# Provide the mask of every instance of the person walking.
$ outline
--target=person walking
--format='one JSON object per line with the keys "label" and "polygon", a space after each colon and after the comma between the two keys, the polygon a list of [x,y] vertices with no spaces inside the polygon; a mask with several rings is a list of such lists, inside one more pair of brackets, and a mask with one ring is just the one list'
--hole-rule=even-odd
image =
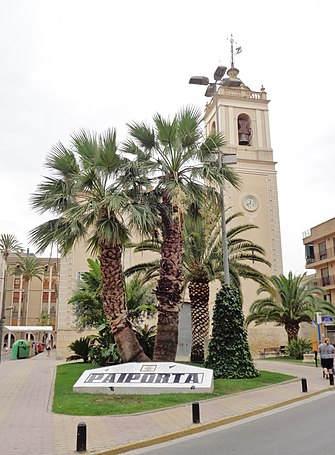
{"label": "person walking", "polygon": [[324,342],[319,345],[319,350],[321,361],[321,366],[323,369],[323,377],[329,378],[329,373],[333,373],[334,365],[334,354],[335,350],[334,346],[330,343],[330,339],[326,337],[324,340]]}
{"label": "person walking", "polygon": [[49,341],[46,348],[47,352],[47,356],[50,357],[51,349],[51,342]]}

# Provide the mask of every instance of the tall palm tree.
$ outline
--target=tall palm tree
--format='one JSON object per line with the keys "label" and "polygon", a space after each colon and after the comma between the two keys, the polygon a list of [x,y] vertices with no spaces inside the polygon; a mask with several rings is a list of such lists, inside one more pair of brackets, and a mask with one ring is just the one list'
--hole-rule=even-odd
{"label": "tall palm tree", "polygon": [[250,312],[245,321],[247,325],[253,322],[257,325],[272,322],[279,326],[284,326],[288,336],[288,342],[297,338],[301,322],[311,322],[315,320],[315,314],[319,311],[334,315],[335,309],[331,303],[322,299],[324,293],[321,287],[311,285],[311,280],[305,278],[306,273],[299,275],[294,275],[290,271],[288,276],[283,275],[269,277],[268,282],[262,285],[258,290],[258,295],[266,291],[269,295],[264,298],[256,300],[250,307]]}
{"label": "tall palm tree", "polygon": [[162,239],[160,269],[158,283],[155,291],[158,301],[158,321],[154,355],[154,361],[174,361],[178,342],[178,328],[179,306],[181,298],[182,276],[183,221],[185,212],[190,201],[203,199],[205,194],[204,180],[207,185],[223,185],[226,180],[237,187],[240,182],[234,171],[225,166],[219,167],[210,158],[215,151],[225,143],[222,136],[213,134],[204,140],[201,126],[202,116],[199,110],[187,106],[171,119],[164,119],[159,113],[153,117],[153,128],[145,123],[138,123],[134,122],[128,125],[130,138],[124,145],[125,152],[136,154],[138,164],[152,177],[153,189],[147,197],[152,207],[156,209],[162,222],[160,227]]}
{"label": "tall palm tree", "polygon": [[6,291],[7,275],[7,270],[8,258],[11,252],[18,252],[22,250],[22,246],[14,235],[10,234],[0,234],[0,252],[5,264],[3,273],[2,282],[2,297],[1,301],[0,322],[0,363],[1,361],[1,354],[2,344],[3,328],[5,312]]}
{"label": "tall palm tree", "polygon": [[21,312],[19,309],[18,324],[20,326],[20,318],[22,325],[27,325],[28,319],[28,313],[29,291],[29,284],[34,278],[38,278],[41,282],[45,272],[45,267],[38,264],[38,259],[35,257],[27,256],[23,256],[19,253],[17,253],[18,261],[15,266],[10,266],[9,271],[10,275],[22,276],[23,286],[23,304],[21,308]]}
{"label": "tall palm tree", "polygon": [[[189,215],[185,217],[183,236],[183,288],[188,288],[191,305],[192,337],[191,360],[197,362],[202,362],[204,358],[204,345],[209,333],[209,310],[210,282],[216,280],[223,281],[224,273],[222,250],[221,228],[220,224],[221,216],[213,207],[209,208],[208,205],[199,208],[199,204],[192,204],[188,211]],[[241,279],[250,279],[259,283],[264,283],[266,277],[252,266],[254,262],[269,266],[270,264],[264,256],[265,252],[263,248],[249,240],[239,237],[244,233],[258,227],[253,224],[243,224],[229,228],[227,234],[229,258],[229,264],[232,286],[236,288],[241,292]],[[146,280],[156,280],[159,275],[159,260],[141,263],[131,267],[125,271],[126,276],[141,272]],[[161,243],[158,239],[151,241],[146,240],[134,246],[134,252],[143,252],[148,251],[157,253],[161,252]],[[236,213],[226,219],[227,226],[244,214]]]}
{"label": "tall palm tree", "polygon": [[[195,362],[203,362],[205,341],[209,335],[209,325],[210,321],[209,308],[210,282],[216,280],[223,281],[224,273],[221,230],[220,221],[221,217],[207,206],[206,210],[202,208],[203,213],[198,213],[196,217],[190,216],[186,217],[183,261],[184,269],[185,283],[188,287],[191,306],[192,337],[191,360]],[[270,266],[269,262],[264,258],[265,252],[263,248],[249,240],[239,237],[244,233],[257,228],[255,224],[242,224],[228,229],[227,234],[229,261],[229,269],[231,280],[231,286],[237,288],[241,295],[241,279],[250,279],[259,283],[264,282],[265,278],[263,274],[253,267],[254,262]],[[227,226],[243,214],[236,213],[226,219]],[[191,214],[195,212],[190,210]]]}
{"label": "tall palm tree", "polygon": [[[32,242],[42,251],[51,244],[56,243],[62,255],[68,253],[77,241],[81,240],[85,242],[88,249],[98,255],[101,268],[104,310],[122,358],[124,362],[148,360],[134,334],[127,310],[121,259],[123,247],[129,240],[131,230],[144,233],[151,231],[152,218],[148,206],[134,201],[132,191],[124,191],[120,183],[120,176],[131,174],[133,163],[120,155],[116,141],[116,133],[114,129],[109,129],[104,133],[98,134],[83,130],[72,134],[69,149],[60,143],[53,147],[46,160],[46,165],[51,174],[38,187],[32,198],[32,207],[41,213],[50,212],[54,214],[55,218],[33,229],[30,234]],[[142,187],[144,177],[137,186]],[[139,188],[132,187],[134,194]]]}

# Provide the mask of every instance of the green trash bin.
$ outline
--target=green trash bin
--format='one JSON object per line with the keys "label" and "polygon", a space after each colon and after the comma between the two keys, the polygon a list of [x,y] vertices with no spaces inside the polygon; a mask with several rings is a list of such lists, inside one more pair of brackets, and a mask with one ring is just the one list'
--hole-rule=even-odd
{"label": "green trash bin", "polygon": [[18,340],[13,344],[12,349],[12,354],[11,359],[15,359],[14,360],[18,359],[29,358],[30,354],[30,351],[31,347],[29,342],[25,340]]}

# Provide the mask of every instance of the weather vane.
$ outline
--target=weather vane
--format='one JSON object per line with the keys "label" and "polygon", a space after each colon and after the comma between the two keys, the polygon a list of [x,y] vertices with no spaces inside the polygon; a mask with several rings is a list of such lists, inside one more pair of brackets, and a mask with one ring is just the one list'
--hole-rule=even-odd
{"label": "weather vane", "polygon": [[[231,34],[230,40],[231,46],[231,68],[234,68],[234,55],[236,55],[242,52],[242,47],[237,45],[236,41],[233,39],[233,35]],[[229,39],[228,37],[227,39]]]}

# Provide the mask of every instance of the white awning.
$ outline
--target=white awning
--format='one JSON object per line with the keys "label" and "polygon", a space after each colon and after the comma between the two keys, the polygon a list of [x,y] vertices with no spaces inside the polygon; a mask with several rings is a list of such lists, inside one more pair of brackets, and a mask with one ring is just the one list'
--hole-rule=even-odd
{"label": "white awning", "polygon": [[9,332],[51,332],[53,331],[53,327],[51,326],[4,326],[4,329]]}

